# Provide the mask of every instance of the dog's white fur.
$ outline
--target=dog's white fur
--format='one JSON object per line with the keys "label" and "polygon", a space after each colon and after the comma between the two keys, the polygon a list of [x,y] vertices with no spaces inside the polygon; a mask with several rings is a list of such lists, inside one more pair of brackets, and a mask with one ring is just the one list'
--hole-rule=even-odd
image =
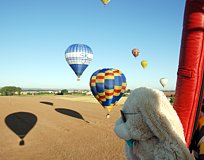
{"label": "dog's white fur", "polygon": [[126,144],[125,150],[127,159],[132,160],[189,160],[193,159],[189,151],[186,146],[185,141],[182,125],[178,116],[176,112],[171,104],[162,91],[144,87],[140,87],[142,88],[135,89],[129,96],[124,105],[123,112],[126,113],[136,113],[134,114],[126,114],[127,121],[124,124],[121,118],[118,119],[115,126],[115,133],[121,138],[125,140],[131,139],[135,140],[133,149]]}

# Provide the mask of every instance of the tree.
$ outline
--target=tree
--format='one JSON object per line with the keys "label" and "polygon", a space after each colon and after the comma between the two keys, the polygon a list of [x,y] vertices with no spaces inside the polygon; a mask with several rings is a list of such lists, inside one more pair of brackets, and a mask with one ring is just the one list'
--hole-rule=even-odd
{"label": "tree", "polygon": [[175,99],[175,97],[170,97],[170,102],[173,106]]}
{"label": "tree", "polygon": [[124,92],[126,93],[130,93],[131,91],[132,90],[128,89]]}
{"label": "tree", "polygon": [[64,95],[68,94],[68,90],[66,89],[62,89],[64,90],[61,90],[62,95]]}
{"label": "tree", "polygon": [[21,95],[20,94],[22,90],[20,87],[10,86],[4,86],[6,87],[2,87],[0,90],[1,95],[4,96],[11,96],[15,94]]}

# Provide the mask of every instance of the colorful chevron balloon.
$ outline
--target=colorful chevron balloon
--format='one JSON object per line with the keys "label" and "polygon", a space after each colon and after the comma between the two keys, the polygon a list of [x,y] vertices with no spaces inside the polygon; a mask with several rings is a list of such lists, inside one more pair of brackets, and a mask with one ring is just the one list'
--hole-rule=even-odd
{"label": "colorful chevron balloon", "polygon": [[100,69],[94,72],[91,77],[90,80],[90,88],[94,96],[104,108],[108,110],[109,113],[115,105],[120,99],[123,95],[126,88],[127,83],[126,82],[126,78],[125,76],[120,70],[111,68],[103,68],[105,69]]}

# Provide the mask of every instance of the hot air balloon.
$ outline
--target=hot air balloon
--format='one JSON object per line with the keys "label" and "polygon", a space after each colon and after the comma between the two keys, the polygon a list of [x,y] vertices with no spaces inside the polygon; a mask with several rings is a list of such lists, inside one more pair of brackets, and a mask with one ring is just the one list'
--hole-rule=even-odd
{"label": "hot air balloon", "polygon": [[94,96],[104,108],[108,110],[107,118],[109,118],[109,113],[123,95],[126,88],[127,83],[126,82],[126,78],[122,72],[120,70],[111,68],[103,68],[105,69],[100,69],[93,73],[90,79],[90,88]]}
{"label": "hot air balloon", "polygon": [[106,5],[111,1],[109,0],[101,0],[101,2],[105,5]]}
{"label": "hot air balloon", "polygon": [[88,66],[91,61],[92,61],[93,57],[93,53],[90,47],[84,44],[72,44],[67,48],[65,52],[65,56],[66,60],[70,66],[77,76],[79,78],[76,80],[80,80],[80,77],[84,71]]}
{"label": "hot air balloon", "polygon": [[135,58],[136,57],[140,54],[140,53],[139,49],[135,48],[132,50],[132,53]]}
{"label": "hot air balloon", "polygon": [[169,80],[165,78],[161,78],[160,80],[160,84],[164,87],[167,85],[168,81]]}
{"label": "hot air balloon", "polygon": [[147,60],[143,60],[142,59],[141,64],[144,69],[147,67],[148,63],[148,61]]}

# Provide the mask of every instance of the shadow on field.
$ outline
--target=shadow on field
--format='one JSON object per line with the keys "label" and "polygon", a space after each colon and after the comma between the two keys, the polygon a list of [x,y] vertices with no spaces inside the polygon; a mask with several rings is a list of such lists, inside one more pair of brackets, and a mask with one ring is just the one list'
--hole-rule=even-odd
{"label": "shadow on field", "polygon": [[46,101],[40,101],[40,103],[49,105],[53,106],[54,104],[54,103]]}
{"label": "shadow on field", "polygon": [[60,113],[70,116],[76,118],[81,119],[87,123],[89,123],[89,122],[85,120],[81,114],[73,110],[62,108],[56,108],[55,110]]}
{"label": "shadow on field", "polygon": [[37,116],[34,115],[34,114],[27,112],[18,112],[10,114],[5,118],[5,122],[9,129],[10,129],[22,140],[19,143],[19,145],[25,145],[24,138],[28,133],[35,125],[37,121]]}

